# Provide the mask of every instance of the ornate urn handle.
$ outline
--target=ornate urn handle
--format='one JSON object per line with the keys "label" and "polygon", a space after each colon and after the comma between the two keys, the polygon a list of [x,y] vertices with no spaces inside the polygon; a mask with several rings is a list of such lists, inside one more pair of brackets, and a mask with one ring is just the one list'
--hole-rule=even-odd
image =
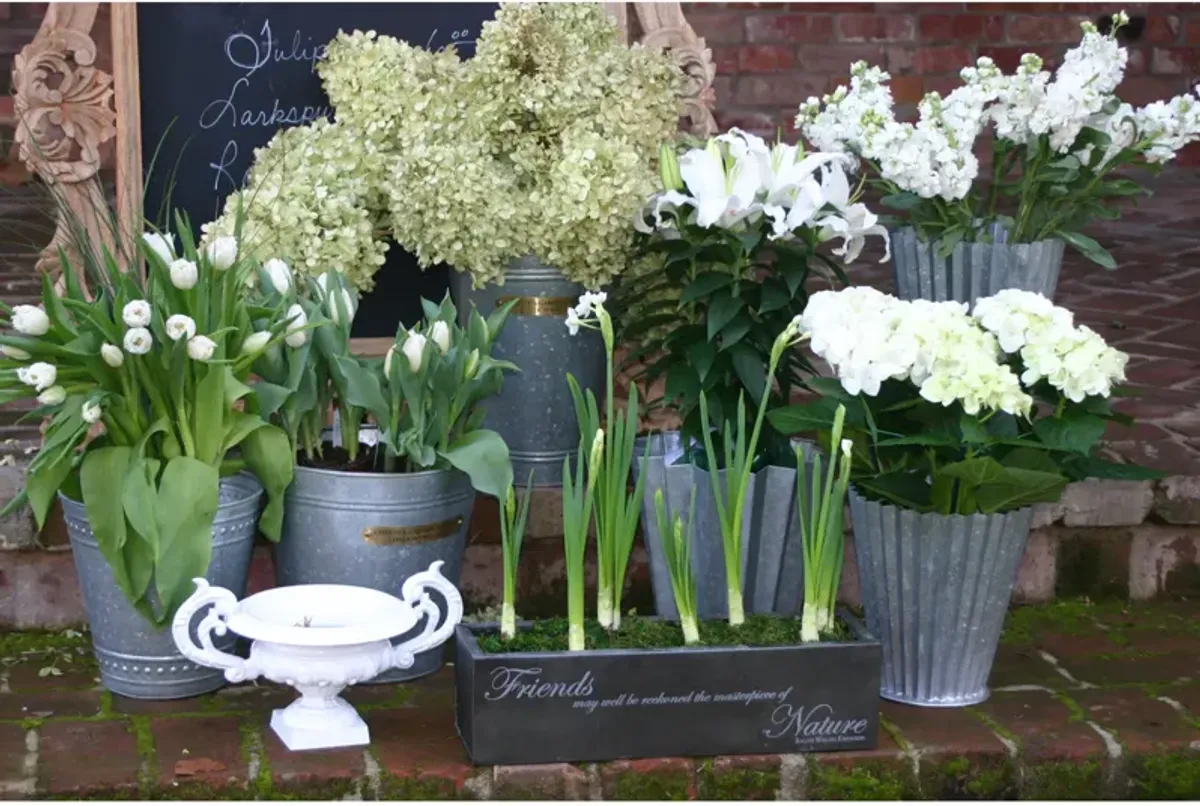
{"label": "ornate urn handle", "polygon": [[[401,598],[416,614],[418,620],[423,612],[427,617],[425,626],[421,633],[392,648],[391,660],[393,668],[408,669],[414,664],[416,655],[441,644],[447,640],[461,620],[463,609],[462,599],[458,589],[441,574],[440,569],[444,562],[439,560],[433,563],[428,570],[409,577],[402,586]],[[446,611],[444,621],[439,625],[441,610],[429,595],[428,588],[438,592],[446,599]]]}
{"label": "ornate urn handle", "polygon": [[[184,655],[194,662],[206,667],[223,669],[227,681],[235,683],[256,678],[259,673],[243,659],[235,655],[221,651],[214,646],[212,635],[224,636],[228,628],[226,622],[237,604],[237,599],[229,590],[219,587],[212,587],[205,578],[195,578],[196,590],[179,608],[172,623],[172,634],[175,644]],[[190,632],[190,624],[196,612],[211,603],[212,608],[199,624],[197,631],[199,647],[193,642]]]}

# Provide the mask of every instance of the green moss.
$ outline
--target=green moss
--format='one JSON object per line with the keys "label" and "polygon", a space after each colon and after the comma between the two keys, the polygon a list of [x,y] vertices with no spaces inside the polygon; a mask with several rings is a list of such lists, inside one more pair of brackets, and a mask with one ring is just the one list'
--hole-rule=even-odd
{"label": "green moss", "polygon": [[1081,722],[1087,720],[1087,713],[1079,703],[1067,694],[1061,691],[1056,690],[1051,692],[1051,696],[1060,702],[1067,708],[1070,722]]}
{"label": "green moss", "polygon": [[924,797],[941,800],[962,799],[996,800],[1015,797],[1016,791],[1014,770],[1007,759],[976,762],[964,757],[956,757],[935,765],[922,764],[921,779],[921,790]]}
{"label": "green moss", "polygon": [[688,776],[684,770],[673,771],[623,772],[611,777],[606,788],[606,797],[610,800],[635,801],[682,801],[688,799]]}
{"label": "green moss", "polygon": [[878,800],[898,800],[915,798],[918,794],[910,776],[903,772],[887,765],[875,763],[859,764],[849,770],[830,764],[816,762],[811,765],[808,796],[810,800],[850,800],[855,801]]}
{"label": "green moss", "polygon": [[[727,621],[706,621],[699,624],[700,646],[770,646],[793,645],[800,643],[800,620],[764,615],[752,615],[740,627],[730,627]],[[594,621],[586,621],[584,626],[587,649],[645,649],[683,647],[682,630],[677,623],[633,616],[624,619],[617,633],[610,633]],[[555,652],[567,650],[568,621],[562,617],[533,623],[529,628],[522,630],[508,642],[495,633],[477,636],[483,652],[497,654],[516,652]],[[822,637],[830,641],[849,640],[849,633],[839,621],[837,635]]]}
{"label": "green moss", "polygon": [[1021,798],[1025,800],[1051,801],[1068,800],[1098,800],[1105,796],[1104,770],[1099,762],[1092,760],[1050,762],[1026,768],[1021,790]]}
{"label": "green moss", "polygon": [[968,707],[966,710],[992,731],[1020,748],[1022,743],[1018,736],[984,712],[974,707]]}
{"label": "green moss", "polygon": [[73,651],[78,648],[91,651],[91,639],[88,633],[75,630],[56,631],[36,630],[22,630],[20,631],[0,631],[0,657],[13,657],[30,653],[39,653],[66,650]]}
{"label": "green moss", "polygon": [[1099,609],[1093,602],[1085,598],[1073,599],[1061,599],[1050,604],[1017,606],[1010,609],[1007,615],[1001,640],[1007,645],[1031,644],[1039,634],[1048,630],[1073,635],[1092,632],[1097,629],[1095,620]]}
{"label": "green moss", "polygon": [[406,801],[453,800],[457,799],[454,782],[445,779],[416,775],[409,777],[399,777],[384,773],[381,777],[377,799],[387,801],[402,800]]}
{"label": "green moss", "polygon": [[711,761],[706,761],[699,769],[697,786],[699,800],[774,800],[780,788],[780,774],[778,768],[769,770],[748,768],[715,769]]}
{"label": "green moss", "polygon": [[256,760],[259,768],[256,777],[248,782],[251,789],[260,796],[265,796],[271,793],[273,786],[273,777],[267,755],[264,750],[261,737],[263,725],[259,717],[247,717],[242,720],[239,726],[241,735],[240,752],[243,760],[250,768]]}
{"label": "green moss", "polygon": [[158,779],[158,767],[155,744],[148,717],[144,716],[130,716],[129,721],[130,728],[134,735],[137,749],[141,762],[138,774],[138,785],[144,791],[156,788]]}
{"label": "green moss", "polygon": [[1168,754],[1135,756],[1129,759],[1127,769],[1133,798],[1148,800],[1192,800],[1200,798],[1200,754],[1177,752]]}

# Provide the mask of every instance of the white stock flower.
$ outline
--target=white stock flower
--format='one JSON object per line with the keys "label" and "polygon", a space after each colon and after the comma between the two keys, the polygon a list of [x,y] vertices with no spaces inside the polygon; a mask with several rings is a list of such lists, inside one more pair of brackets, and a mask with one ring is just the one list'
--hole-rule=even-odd
{"label": "white stock flower", "polygon": [[122,318],[127,327],[134,328],[145,328],[150,324],[151,318],[151,306],[146,300],[133,300],[125,305],[122,312]]}
{"label": "white stock flower", "polygon": [[217,346],[215,341],[204,335],[197,335],[190,338],[187,343],[187,352],[189,357],[193,360],[203,362],[209,361],[212,357]]}
{"label": "white stock flower", "polygon": [[287,320],[285,342],[289,347],[298,348],[307,343],[308,333],[304,329],[308,323],[307,316],[299,304],[292,304],[285,314]]}
{"label": "white stock flower", "polygon": [[451,333],[447,324],[442,321],[435,321],[432,325],[429,332],[429,338],[435,343],[442,354],[446,354],[449,350],[451,345]]}
{"label": "white stock flower", "polygon": [[144,246],[160,258],[164,264],[170,264],[174,259],[174,237],[169,232],[161,234],[153,232],[144,232],[141,237]]}
{"label": "white stock flower", "polygon": [[194,262],[181,258],[172,262],[169,267],[170,277],[173,286],[181,290],[191,290],[196,286],[198,279],[198,267]]}
{"label": "white stock flower", "polygon": [[6,345],[0,345],[0,354],[10,359],[18,361],[26,361],[32,357],[27,351],[14,347]]}
{"label": "white stock flower", "polygon": [[196,324],[192,318],[181,314],[176,314],[169,317],[165,323],[165,330],[168,337],[173,341],[179,341],[180,339],[189,340],[196,334]]}
{"label": "white stock flower", "polygon": [[102,409],[98,402],[92,401],[88,401],[83,406],[81,410],[81,416],[87,424],[92,424],[100,420],[102,416]]}
{"label": "white stock flower", "polygon": [[263,269],[267,274],[274,288],[279,294],[286,294],[292,285],[292,275],[291,270],[285,261],[276,258],[271,258],[263,264]]}
{"label": "white stock flower", "polygon": [[218,236],[207,246],[206,255],[213,268],[218,271],[226,271],[236,262],[238,254],[238,246],[237,239],[233,236]]}
{"label": "white stock flower", "polygon": [[246,338],[242,343],[241,350],[242,354],[252,354],[261,351],[271,339],[271,334],[267,331],[257,331]]}
{"label": "white stock flower", "polygon": [[56,385],[48,388],[38,395],[37,399],[40,404],[48,406],[59,405],[66,399],[66,390],[61,386]]}
{"label": "white stock flower", "polygon": [[426,337],[419,333],[414,331],[409,333],[401,348],[403,353],[408,360],[411,371],[415,373],[420,371],[422,364],[423,354],[426,342]]}
{"label": "white stock flower", "polygon": [[23,383],[34,388],[40,393],[54,384],[57,378],[57,370],[54,365],[44,362],[37,362],[28,366],[17,368],[17,377]]}
{"label": "white stock flower", "polygon": [[123,340],[124,350],[133,355],[143,355],[149,352],[153,344],[153,337],[149,330],[144,327],[133,327],[125,333]]}
{"label": "white stock flower", "polygon": [[48,316],[41,307],[30,305],[17,305],[13,307],[12,326],[16,331],[24,335],[35,336],[45,335],[50,330],[50,321]]}
{"label": "white stock flower", "polygon": [[115,345],[108,343],[104,343],[100,349],[100,354],[105,363],[112,368],[118,368],[122,366],[124,362],[124,355],[120,348]]}

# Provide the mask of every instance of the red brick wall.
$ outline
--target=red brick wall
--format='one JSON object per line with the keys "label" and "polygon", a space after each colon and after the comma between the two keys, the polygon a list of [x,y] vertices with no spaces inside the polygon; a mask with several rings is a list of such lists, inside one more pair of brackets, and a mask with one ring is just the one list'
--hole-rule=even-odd
{"label": "red brick wall", "polygon": [[[737,126],[769,136],[780,126],[790,133],[798,104],[813,94],[819,96],[848,81],[848,65],[861,58],[890,71],[896,103],[914,107],[924,93],[935,90],[944,93],[959,85],[958,71],[980,56],[991,56],[1004,71],[1011,72],[1024,52],[1035,51],[1056,68],[1064,52],[1080,40],[1079,22],[1105,17],[1123,8],[1134,19],[1124,43],[1130,52],[1126,77],[1117,94],[1136,106],[1185,92],[1200,78],[1200,3],[1109,4],[1093,3],[915,3],[685,3],[685,12],[690,23],[712,50],[716,65],[717,121],[721,128]],[[1133,30],[1142,17],[1140,33]]]}

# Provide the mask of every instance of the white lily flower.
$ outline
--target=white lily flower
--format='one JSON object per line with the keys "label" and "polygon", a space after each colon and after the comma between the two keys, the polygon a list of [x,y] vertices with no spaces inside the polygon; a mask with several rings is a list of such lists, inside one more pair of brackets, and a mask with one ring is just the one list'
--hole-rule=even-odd
{"label": "white lily flower", "polygon": [[105,363],[112,368],[118,368],[122,366],[124,362],[124,355],[119,347],[109,343],[104,343],[100,349],[100,354]]}
{"label": "white lily flower", "polygon": [[729,228],[760,210],[755,200],[760,187],[759,171],[755,156],[748,153],[734,160],[728,171],[718,148],[691,150],[680,158],[680,173],[691,195],[688,202],[696,208],[696,224],[702,227]]}
{"label": "white lily flower", "polygon": [[146,300],[133,300],[125,305],[122,312],[123,320],[127,327],[134,328],[145,328],[150,324],[151,316],[151,306]]}
{"label": "white lily flower", "polygon": [[124,334],[123,344],[125,351],[134,355],[143,355],[149,352],[153,344],[153,337],[149,330],[144,327],[133,327]]}
{"label": "white lily flower", "polygon": [[772,240],[782,237],[809,223],[824,206],[826,201],[820,185],[810,177],[799,189],[790,209],[785,210],[782,206],[771,204],[764,205],[763,212],[772,222],[773,232],[771,236]]}
{"label": "white lily flower", "polygon": [[26,305],[17,305],[13,307],[12,322],[12,328],[23,335],[36,336],[46,335],[50,328],[50,320],[45,311],[40,306]]}
{"label": "white lily flower", "polygon": [[173,341],[179,341],[180,339],[189,340],[196,334],[196,324],[192,318],[181,314],[175,314],[168,318],[165,323],[165,329],[168,337]]}

